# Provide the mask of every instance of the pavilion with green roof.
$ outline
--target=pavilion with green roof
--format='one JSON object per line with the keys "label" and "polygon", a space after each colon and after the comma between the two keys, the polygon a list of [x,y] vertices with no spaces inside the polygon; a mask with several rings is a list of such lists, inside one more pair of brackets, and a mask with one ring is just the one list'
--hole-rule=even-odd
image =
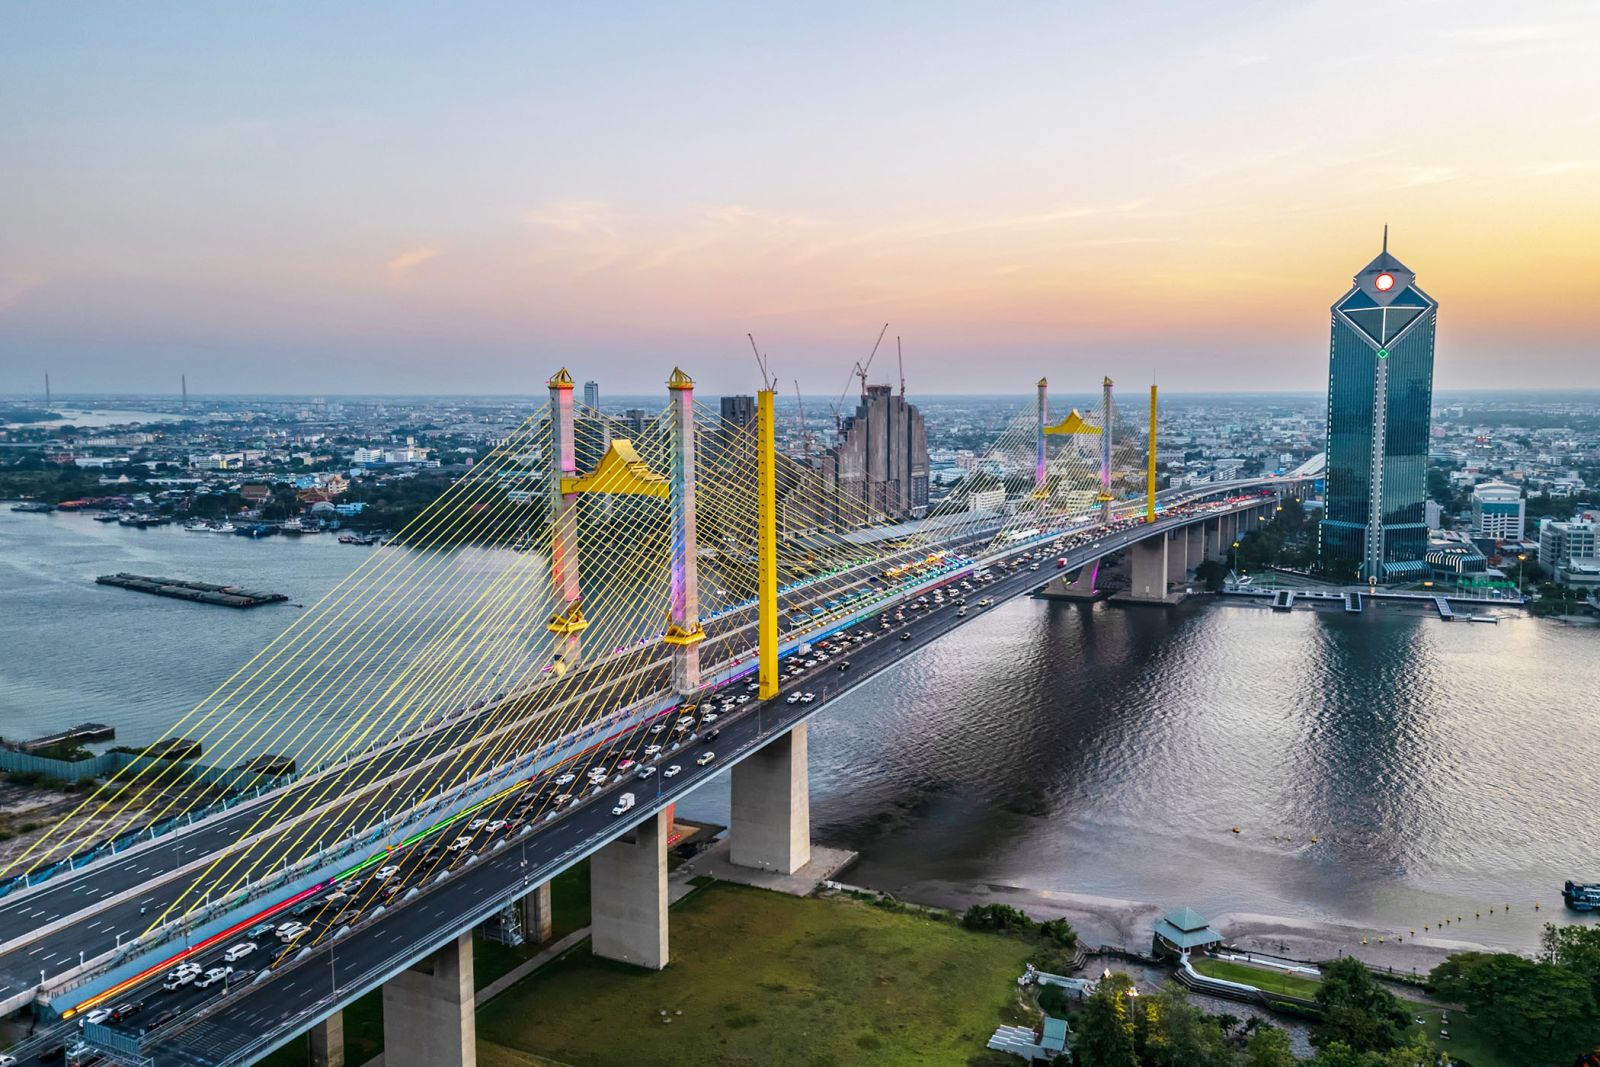
{"label": "pavilion with green roof", "polygon": [[1168,911],[1153,923],[1153,948],[1156,955],[1162,957],[1179,957],[1223,943],[1223,936],[1210,926],[1207,919],[1190,907],[1185,906]]}

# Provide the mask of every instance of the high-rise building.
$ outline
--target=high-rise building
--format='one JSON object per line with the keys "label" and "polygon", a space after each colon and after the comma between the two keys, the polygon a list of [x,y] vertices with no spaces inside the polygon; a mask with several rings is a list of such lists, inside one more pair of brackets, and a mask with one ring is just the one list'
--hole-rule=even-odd
{"label": "high-rise building", "polygon": [[1474,537],[1495,540],[1521,540],[1525,533],[1525,505],[1520,487],[1499,481],[1487,481],[1474,486],[1471,496],[1472,520],[1472,533]]}
{"label": "high-rise building", "polygon": [[583,393],[583,405],[592,411],[598,410],[600,402],[600,392],[598,382],[591,380],[584,382]]}
{"label": "high-rise building", "polygon": [[[929,487],[929,462],[923,415],[888,385],[868,385],[854,414],[843,421],[839,442],[823,456],[821,475],[837,498],[858,500],[873,512],[897,519],[919,516],[927,510]],[[837,525],[848,525],[861,518],[845,503],[834,517]]]}
{"label": "high-rise building", "polygon": [[1382,582],[1426,576],[1427,535],[1425,507],[1437,303],[1415,285],[1415,274],[1387,251],[1387,227],[1382,251],[1354,278],[1352,287],[1332,306],[1327,431],[1326,508],[1319,529],[1319,552],[1323,567],[1334,574]]}
{"label": "high-rise building", "polygon": [[754,423],[756,415],[756,402],[754,397],[749,395],[737,395],[720,397],[720,415],[723,431],[730,433],[737,432]]}

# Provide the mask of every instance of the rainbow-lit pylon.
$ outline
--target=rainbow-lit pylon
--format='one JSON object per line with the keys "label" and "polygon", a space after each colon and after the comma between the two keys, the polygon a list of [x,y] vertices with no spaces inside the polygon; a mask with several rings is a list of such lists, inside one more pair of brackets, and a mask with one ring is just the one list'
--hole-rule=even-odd
{"label": "rainbow-lit pylon", "polygon": [[694,693],[700,686],[699,646],[705,636],[698,614],[698,593],[696,527],[696,444],[692,378],[676,367],[667,383],[671,399],[670,414],[673,438],[672,464],[669,478],[670,528],[670,596],[668,628],[662,640],[673,650],[673,682],[675,691],[683,696]]}

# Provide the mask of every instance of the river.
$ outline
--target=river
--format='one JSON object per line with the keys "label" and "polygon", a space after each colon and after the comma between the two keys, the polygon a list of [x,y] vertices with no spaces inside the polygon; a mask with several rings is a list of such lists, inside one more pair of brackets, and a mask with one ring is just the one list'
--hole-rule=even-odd
{"label": "river", "polygon": [[[863,853],[851,880],[897,890],[943,880],[1194,906],[1211,914],[1249,912],[1393,930],[1515,901],[1514,915],[1474,924],[1460,936],[1484,944],[1530,947],[1542,920],[1563,917],[1558,890],[1566,877],[1600,880],[1593,780],[1600,763],[1600,632],[1512,615],[1489,627],[1382,610],[1355,617],[1306,610],[1286,614],[1204,601],[1173,611],[1019,601],[1003,605],[844,699],[811,726],[812,812],[816,839]],[[120,570],[179,575],[281,591],[307,605],[336,585],[371,550],[338,544],[331,536],[256,541],[166,528],[138,531],[67,514],[33,515],[0,510],[0,733],[12,738],[86,720],[113,722],[126,743],[157,738],[293,618],[293,605],[234,612],[94,586],[94,575]],[[726,821],[726,775],[684,802],[685,815]]]}

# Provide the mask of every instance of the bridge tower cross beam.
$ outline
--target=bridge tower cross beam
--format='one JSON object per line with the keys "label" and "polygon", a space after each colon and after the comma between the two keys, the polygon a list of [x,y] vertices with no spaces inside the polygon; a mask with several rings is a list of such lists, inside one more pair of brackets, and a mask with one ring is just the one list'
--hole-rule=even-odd
{"label": "bridge tower cross beam", "polygon": [[548,628],[557,636],[556,655],[569,670],[577,665],[581,651],[581,594],[579,578],[579,545],[577,521],[577,493],[566,491],[571,480],[577,477],[573,380],[566,369],[562,369],[548,380],[550,411],[550,472],[551,578],[557,611]]}
{"label": "bridge tower cross beam", "polygon": [[699,645],[705,635],[699,619],[696,528],[696,487],[697,473],[696,432],[693,402],[693,379],[676,368],[668,382],[673,443],[669,496],[671,519],[669,627],[665,641],[672,647],[673,685],[678,695],[689,695],[699,689],[701,680]]}

